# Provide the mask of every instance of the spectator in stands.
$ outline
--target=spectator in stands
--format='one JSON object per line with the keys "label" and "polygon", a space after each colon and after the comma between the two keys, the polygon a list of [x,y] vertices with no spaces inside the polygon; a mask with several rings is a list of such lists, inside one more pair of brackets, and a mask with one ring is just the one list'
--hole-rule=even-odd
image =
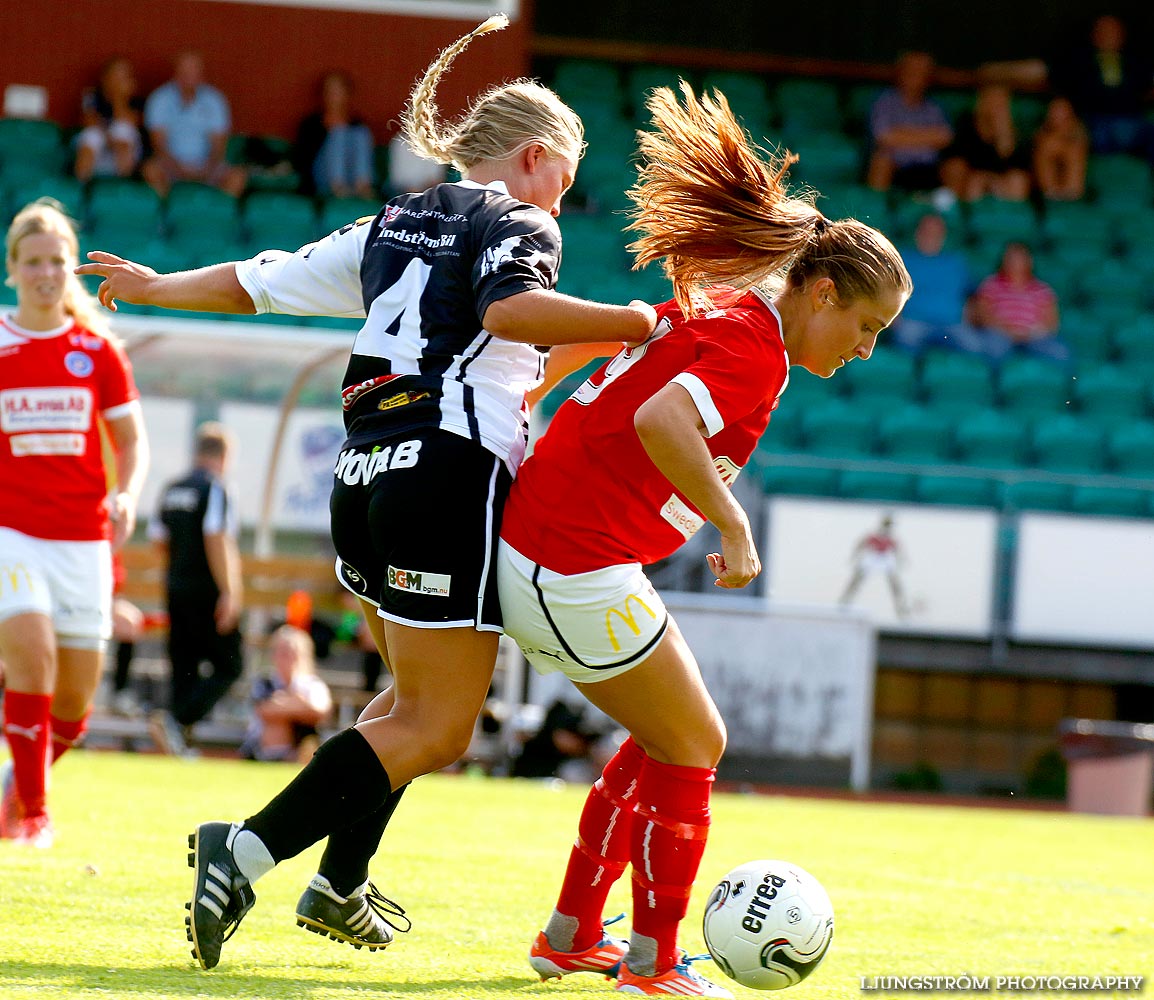
{"label": "spectator in stands", "polygon": [[584,704],[572,706],[557,698],[547,709],[540,728],[527,740],[512,767],[512,777],[542,778],[558,777],[560,769],[569,762],[588,759],[592,749],[601,734],[586,723]]}
{"label": "spectator in stands", "polygon": [[103,65],[97,85],[85,90],[82,97],[82,116],[83,128],[76,138],[75,176],[84,183],[95,177],[132,177],[138,171],[143,155],[144,145],[141,127],[144,103],[137,93],[137,83],[131,62],[126,57],[114,57]]}
{"label": "spectator in stands", "polygon": [[419,192],[447,180],[447,170],[445,166],[418,155],[411,148],[403,135],[399,133],[390,140],[388,147],[388,172],[386,187],[389,197],[408,192]]}
{"label": "spectator in stands", "polygon": [[180,181],[198,182],[217,187],[235,196],[242,194],[247,179],[243,168],[227,163],[226,151],[231,125],[229,102],[218,89],[205,82],[203,58],[198,52],[187,51],[178,55],[174,62],[174,77],[151,94],[145,104],[144,119],[154,153],[142,168],[143,177],[161,196],[166,196],[174,183]]}
{"label": "spectator in stands", "polygon": [[1034,180],[1041,197],[1051,201],[1071,201],[1080,199],[1085,195],[1087,162],[1089,149],[1089,134],[1068,98],[1059,96],[1050,100],[1045,117],[1034,136],[1033,159]]}
{"label": "spectator in stands", "polygon": [[356,197],[368,199],[376,198],[373,170],[374,139],[368,127],[354,111],[352,105],[353,84],[351,78],[343,71],[329,71],[322,79],[320,86],[320,108],[306,117],[301,123],[298,132],[295,155],[304,193],[330,197]]}
{"label": "spectator in stands", "polygon": [[[236,539],[238,527],[237,506],[223,482],[233,451],[233,435],[219,423],[209,422],[197,429],[193,470],[164,487],[158,511],[149,525],[149,537],[164,549],[167,561],[166,593],[169,622],[169,657],[172,669],[169,711],[159,710],[152,715],[151,734],[163,752],[180,755],[187,753],[187,735],[194,724],[205,718],[240,676],[243,668],[239,622],[242,604],[241,564]],[[203,661],[211,665],[208,675],[202,677],[200,671]]]}
{"label": "spectator in stands", "polygon": [[1070,361],[1069,347],[1058,338],[1059,314],[1057,297],[1052,287],[1033,274],[1033,258],[1030,250],[1024,243],[1012,242],[1006,245],[998,270],[980,283],[969,304],[970,320],[982,336],[982,353],[997,363],[1013,351],[1065,364]]}
{"label": "spectator in stands", "polygon": [[872,148],[866,181],[873,189],[884,191],[894,186],[909,190],[932,190],[940,185],[940,155],[953,139],[953,133],[943,109],[926,95],[934,69],[933,57],[923,52],[906,52],[898,59],[896,86],[880,94],[871,109],[869,125]]}
{"label": "spectator in stands", "polygon": [[913,282],[914,290],[904,309],[891,328],[893,344],[915,354],[928,347],[941,347],[955,350],[981,351],[982,337],[964,322],[968,294],[972,287],[966,258],[959,252],[947,249],[948,223],[942,215],[930,212],[920,218],[915,230],[913,247],[902,249],[902,255]]}
{"label": "spectator in stands", "polygon": [[1098,16],[1093,23],[1088,40],[1069,51],[1051,69],[1051,82],[1056,91],[1070,99],[1086,123],[1089,130],[1092,152],[1101,154],[1124,153],[1151,156],[1151,130],[1144,117],[1146,97],[1154,79],[1150,58],[1143,52],[1127,44],[1125,23],[1115,15]]}
{"label": "spectator in stands", "polygon": [[314,645],[308,632],[287,623],[277,629],[270,638],[269,653],[273,668],[272,675],[258,679],[255,685],[253,715],[241,752],[246,759],[268,761],[293,760],[303,765],[311,758],[320,742],[318,729],[332,714],[332,696],[327,684],[317,675]]}
{"label": "spectator in stands", "polygon": [[941,178],[960,200],[970,202],[989,196],[1006,200],[1023,201],[1029,196],[1031,184],[1031,159],[1029,147],[1017,130],[1013,117],[1010,90],[1002,85],[990,84],[979,88],[973,109],[965,114],[957,124],[954,140],[942,155]]}

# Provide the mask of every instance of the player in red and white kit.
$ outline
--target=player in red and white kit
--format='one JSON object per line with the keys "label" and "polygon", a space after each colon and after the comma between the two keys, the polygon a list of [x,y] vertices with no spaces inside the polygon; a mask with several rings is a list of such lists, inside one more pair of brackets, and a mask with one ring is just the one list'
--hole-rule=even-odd
{"label": "player in red and white kit", "polygon": [[[68,220],[52,202],[31,203],[15,217],[7,234],[7,271],[19,301],[15,312],[0,318],[0,657],[7,671],[2,724],[12,759],[4,766],[0,835],[38,847],[50,846],[54,834],[46,807],[47,768],[82,737],[100,674],[104,644],[111,634],[112,543],[119,545],[132,531],[148,455],[138,395],[125,352],[104,330],[94,302],[71,271],[77,262],[77,238]],[[115,454],[116,490],[110,497],[100,443],[103,425]]]}
{"label": "player in red and white kit", "polygon": [[[731,997],[731,993],[699,976],[676,945],[709,829],[709,792],[725,743],[725,729],[691,652],[641,568],[673,552],[709,519],[720,529],[722,551],[706,557],[720,587],[744,587],[761,569],[747,517],[728,488],[750,456],[787,384],[791,363],[826,378],[850,359],[869,357],[880,330],[893,321],[913,287],[900,257],[883,235],[854,220],[828,221],[808,201],[786,197],[781,181],[788,158],[765,164],[754,154],[723,100],[698,99],[686,87],[684,105],[662,88],[648,102],[656,130],[640,139],[645,166],[634,197],[639,263],[663,258],[678,300],[659,307],[659,326],[645,343],[616,355],[565,402],[516,479],[504,515],[497,573],[506,628],[538,671],[562,670],[594,704],[631,732],[587,798],[556,909],[530,949],[529,963],[545,979],[582,971],[616,973],[618,991],[635,994]],[[605,934],[602,911],[611,885],[632,864],[633,930],[628,943]]]}

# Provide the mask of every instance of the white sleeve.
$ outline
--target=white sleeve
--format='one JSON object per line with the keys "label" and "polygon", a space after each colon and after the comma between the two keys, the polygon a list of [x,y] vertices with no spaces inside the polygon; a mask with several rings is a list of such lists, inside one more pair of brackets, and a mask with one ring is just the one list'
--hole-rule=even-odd
{"label": "white sleeve", "polygon": [[279,250],[263,251],[251,259],[236,263],[236,277],[252,299],[258,313],[272,312],[293,315],[318,315],[355,318],[365,318],[360,272],[361,262],[371,224],[366,222],[348,226],[293,253]]}
{"label": "white sleeve", "polygon": [[706,437],[711,437],[724,428],[724,422],[713,399],[709,389],[699,377],[689,372],[682,372],[670,381],[683,387],[690,395],[698,411],[706,430]]}

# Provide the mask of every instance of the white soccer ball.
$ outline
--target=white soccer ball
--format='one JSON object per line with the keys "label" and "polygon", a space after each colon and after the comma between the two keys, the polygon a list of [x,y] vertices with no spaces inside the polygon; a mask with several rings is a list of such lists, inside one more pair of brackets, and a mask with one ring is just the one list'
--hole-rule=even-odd
{"label": "white soccer ball", "polygon": [[738,983],[751,989],[776,990],[794,986],[810,975],[822,960],[832,940],[834,924],[833,907],[828,895],[817,879],[797,865],[785,861],[763,860],[748,862],[730,871],[711,892],[703,916],[703,933],[708,950],[719,968]]}

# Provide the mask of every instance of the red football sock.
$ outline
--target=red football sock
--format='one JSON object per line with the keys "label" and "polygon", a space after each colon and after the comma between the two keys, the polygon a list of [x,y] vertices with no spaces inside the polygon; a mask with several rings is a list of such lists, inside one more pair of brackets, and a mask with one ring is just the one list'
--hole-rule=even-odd
{"label": "red football sock", "polygon": [[588,795],[579,823],[578,838],[572,850],[556,908],[558,912],[577,918],[579,924],[570,951],[581,951],[594,946],[601,939],[603,912],[609,891],[629,863],[631,835],[639,774],[645,755],[630,737],[622,745],[606,766]]}
{"label": "red football sock", "polygon": [[4,730],[11,754],[16,792],[26,816],[40,815],[45,809],[47,765],[50,736],[50,715],[51,695],[16,692],[10,689],[5,692],[3,718]]}
{"label": "red football sock", "polygon": [[90,714],[90,709],[80,719],[67,721],[60,719],[54,715],[50,716],[52,745],[51,750],[51,763],[53,764],[66,752],[77,745],[87,728],[88,719]]}
{"label": "red football sock", "polygon": [[638,805],[633,827],[631,862],[633,867],[633,932],[657,941],[656,974],[661,975],[678,961],[677,937],[678,925],[686,915],[690,893],[705,847],[710,822],[709,797],[716,769],[678,766],[658,762],[647,756],[642,767],[636,798]]}

